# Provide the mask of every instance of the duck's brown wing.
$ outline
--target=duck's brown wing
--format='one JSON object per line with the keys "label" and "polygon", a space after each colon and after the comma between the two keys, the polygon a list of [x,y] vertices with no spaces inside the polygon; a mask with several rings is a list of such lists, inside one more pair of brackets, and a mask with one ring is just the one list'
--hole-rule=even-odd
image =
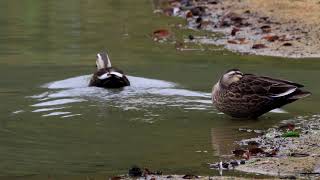
{"label": "duck's brown wing", "polygon": [[275,79],[270,77],[264,76],[259,76],[259,78],[265,81],[269,81],[271,83],[283,83],[289,85],[295,86],[299,88],[303,87],[305,86],[291,81],[280,79]]}
{"label": "duck's brown wing", "polygon": [[303,85],[298,84],[288,81],[284,80],[280,80],[267,77],[263,77],[250,74],[245,74],[240,80],[230,85],[224,95],[224,106],[220,109],[226,113],[234,117],[250,117],[255,118],[273,109],[282,107],[282,106],[295,101],[306,96],[310,95],[310,93],[299,88]]}
{"label": "duck's brown wing", "polygon": [[299,88],[303,87],[303,85],[289,81],[280,79],[276,79],[264,76],[258,76],[250,74],[245,74],[235,85],[237,86],[239,91],[243,94],[255,94],[259,96],[264,96],[272,98],[282,97],[287,96],[291,94],[293,95]]}

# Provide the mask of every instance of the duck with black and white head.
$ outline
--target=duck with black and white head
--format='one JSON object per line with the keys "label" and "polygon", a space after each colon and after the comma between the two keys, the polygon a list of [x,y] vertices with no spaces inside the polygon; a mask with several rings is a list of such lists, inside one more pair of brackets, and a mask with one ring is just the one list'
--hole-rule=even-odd
{"label": "duck with black and white head", "polygon": [[107,88],[119,88],[127,86],[130,86],[130,83],[124,72],[114,67],[112,67],[111,61],[107,53],[106,52],[102,52],[97,54],[96,64],[97,70],[93,75],[90,81],[89,86],[93,86]]}

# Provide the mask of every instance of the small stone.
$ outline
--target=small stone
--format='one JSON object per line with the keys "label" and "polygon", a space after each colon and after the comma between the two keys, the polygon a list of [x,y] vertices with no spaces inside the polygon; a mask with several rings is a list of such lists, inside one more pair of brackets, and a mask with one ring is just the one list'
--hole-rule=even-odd
{"label": "small stone", "polygon": [[234,160],[229,163],[234,167],[239,165],[238,161]]}
{"label": "small stone", "polygon": [[240,164],[243,164],[241,165],[245,164],[245,160],[240,160]]}
{"label": "small stone", "polygon": [[228,169],[229,167],[229,163],[225,162],[223,162],[222,165],[223,168]]}
{"label": "small stone", "polygon": [[202,17],[198,17],[196,20],[196,23],[201,23],[202,21]]}

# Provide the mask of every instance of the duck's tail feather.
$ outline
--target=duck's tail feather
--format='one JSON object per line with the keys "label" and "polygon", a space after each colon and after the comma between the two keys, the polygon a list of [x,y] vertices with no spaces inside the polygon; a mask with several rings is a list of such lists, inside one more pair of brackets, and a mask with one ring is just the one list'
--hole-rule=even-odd
{"label": "duck's tail feather", "polygon": [[312,94],[311,92],[305,90],[299,89],[296,90],[296,91],[292,93],[290,97],[288,99],[292,100],[296,100],[307,97],[308,96]]}

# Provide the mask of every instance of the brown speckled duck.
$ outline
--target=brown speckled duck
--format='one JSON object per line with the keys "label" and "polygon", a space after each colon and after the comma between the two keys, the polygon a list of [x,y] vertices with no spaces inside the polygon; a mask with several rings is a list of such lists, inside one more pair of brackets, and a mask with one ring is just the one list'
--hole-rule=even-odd
{"label": "brown speckled duck", "polygon": [[309,96],[312,93],[301,89],[303,85],[289,81],[263,76],[258,76],[251,74],[245,74],[237,69],[232,69],[227,71],[213,87],[212,98],[213,103],[219,111],[236,118],[256,118],[274,109],[278,108],[302,98]]}
{"label": "brown speckled duck", "polygon": [[107,88],[119,88],[130,85],[130,83],[124,72],[116,68],[112,67],[111,62],[109,58],[107,53],[98,53],[97,56],[96,62],[97,70],[93,75],[90,81],[89,86],[93,86]]}

